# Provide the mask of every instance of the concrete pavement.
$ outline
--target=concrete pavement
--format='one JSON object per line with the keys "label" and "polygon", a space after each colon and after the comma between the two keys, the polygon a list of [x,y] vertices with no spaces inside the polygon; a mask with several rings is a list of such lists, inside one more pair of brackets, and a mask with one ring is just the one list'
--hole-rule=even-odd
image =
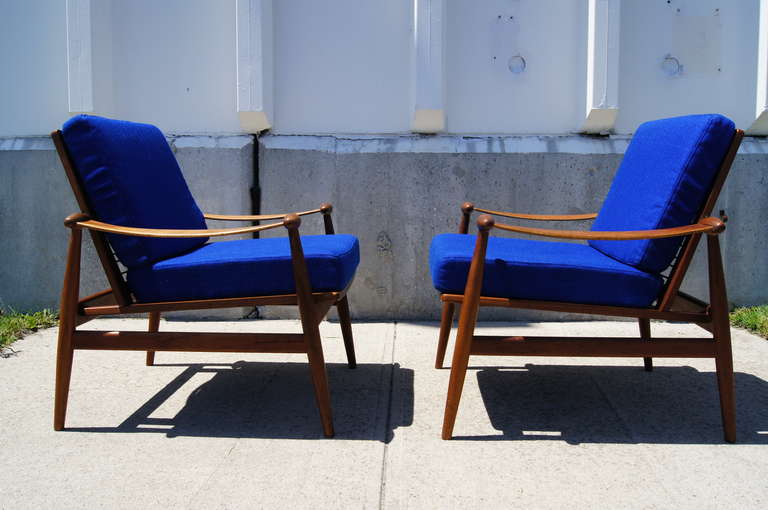
{"label": "concrete pavement", "polygon": [[[158,353],[155,367],[144,367],[142,352],[76,352],[66,432],[52,431],[55,328],[30,335],[12,346],[18,353],[0,361],[0,508],[462,508],[491,507],[764,508],[768,503],[768,341],[734,329],[739,443],[723,444],[713,360],[656,360],[656,370],[647,374],[638,359],[506,358],[472,357],[452,442],[439,439],[449,371],[433,369],[437,323],[355,323],[354,328],[359,367],[347,370],[338,323],[321,324],[328,366],[337,438],[323,440],[304,356],[188,353]],[[629,322],[484,324],[482,333],[637,335],[636,324]],[[162,330],[296,331],[297,321],[170,322],[161,323]],[[143,329],[147,321],[135,319],[102,319],[83,326],[96,329]],[[653,324],[653,335],[701,335],[694,325]]]}

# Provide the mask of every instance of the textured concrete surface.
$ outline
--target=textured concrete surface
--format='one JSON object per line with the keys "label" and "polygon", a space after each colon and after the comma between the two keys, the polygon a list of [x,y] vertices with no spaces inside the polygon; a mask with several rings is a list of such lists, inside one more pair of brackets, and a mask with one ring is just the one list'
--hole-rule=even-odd
{"label": "textured concrete surface", "polygon": [[[448,372],[432,368],[437,328],[435,323],[357,323],[353,326],[360,367],[347,370],[338,323],[322,323],[337,435],[331,440],[322,438],[307,368],[302,355],[157,354],[158,366],[144,367],[142,353],[76,352],[66,432],[51,429],[55,328],[33,334],[13,345],[16,354],[0,360],[0,473],[0,509],[8,508],[413,508],[524,507],[543,508],[766,508],[768,455],[768,341],[734,329],[738,433],[738,445],[723,444],[713,362],[705,360],[656,360],[656,370],[647,374],[638,359],[601,359],[473,357],[471,362],[452,442],[439,439]],[[482,333],[618,335],[637,335],[635,323],[524,323],[481,325]],[[296,331],[296,321],[181,322],[171,320],[160,323],[165,330]],[[146,321],[105,319],[88,323],[88,328],[144,329]],[[675,324],[653,324],[653,334],[675,336],[699,335],[697,328]]]}
{"label": "textured concrete surface", "polygon": [[[438,319],[440,308],[428,274],[428,249],[431,238],[438,233],[456,231],[460,218],[459,205],[468,200],[492,209],[522,212],[573,214],[598,211],[628,142],[628,137],[530,136],[291,136],[269,135],[259,138],[259,172],[263,211],[284,210],[287,203],[303,209],[330,200],[334,205],[337,231],[358,235],[361,243],[361,262],[352,291],[352,312],[358,317],[400,319]],[[768,266],[753,262],[767,258],[768,232],[758,226],[768,219],[768,203],[765,183],[768,176],[767,142],[750,137],[743,144],[715,213],[724,208],[730,219],[722,241],[731,301],[740,306],[768,302]],[[481,318],[499,320],[561,320],[587,317],[522,310],[514,311],[495,309],[481,312]],[[701,248],[683,288],[697,296],[706,297],[706,259]],[[536,223],[542,227],[582,229],[590,227],[588,222]],[[321,223],[307,219],[301,230],[308,233],[321,232]],[[270,317],[285,317],[287,312],[268,312]]]}
{"label": "textured concrete surface", "polygon": [[[428,275],[428,246],[436,233],[455,231],[460,218],[459,205],[468,200],[494,208],[516,211],[574,213],[598,211],[628,142],[628,137],[538,136],[265,136],[260,138],[258,152],[262,212],[283,212],[315,207],[328,200],[334,204],[337,231],[355,234],[361,241],[361,264],[351,291],[352,314],[361,319],[439,319],[439,302]],[[67,233],[61,220],[77,209],[49,139],[33,138],[0,139],[0,229],[6,241],[0,246],[0,306],[25,309],[57,306],[63,272]],[[724,208],[730,219],[722,240],[731,302],[739,306],[768,302],[768,264],[754,263],[767,257],[768,230],[759,227],[768,221],[768,203],[765,183],[768,176],[768,142],[750,137],[744,142],[716,211]],[[227,213],[251,212],[255,145],[249,136],[178,136],[170,140],[194,196],[205,211]],[[480,318],[498,320],[549,320],[592,319],[588,316],[494,309],[484,310]],[[83,294],[103,289],[106,284],[91,247],[86,241]],[[701,249],[683,288],[696,295],[706,298],[706,258]],[[304,219],[302,233],[322,233],[322,221],[317,217]],[[295,318],[294,310],[274,308],[260,311],[268,318]],[[221,316],[221,312],[193,312],[193,316]],[[588,222],[572,222],[568,228],[588,228]],[[235,310],[226,317],[243,316],[248,310]],[[282,230],[264,232],[264,236],[285,235]]]}
{"label": "textured concrete surface", "polygon": [[[67,215],[79,211],[51,140],[46,137],[0,139],[0,228],[4,241],[0,246],[0,306],[24,310],[48,307],[57,308],[65,263],[68,232],[63,226],[63,220]],[[226,214],[250,214],[252,205],[250,189],[253,185],[254,145],[251,136],[182,136],[169,139],[192,193],[203,211]],[[107,288],[106,278],[88,236],[85,236],[81,292],[85,295]],[[211,222],[211,228],[228,226],[226,222]]]}

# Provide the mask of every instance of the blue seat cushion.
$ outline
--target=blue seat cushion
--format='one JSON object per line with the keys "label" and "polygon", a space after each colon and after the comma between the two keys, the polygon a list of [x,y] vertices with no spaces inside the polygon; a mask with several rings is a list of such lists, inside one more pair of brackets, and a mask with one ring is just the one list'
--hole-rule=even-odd
{"label": "blue seat cushion", "polygon": [[[601,209],[592,226],[593,231],[647,230],[688,225],[696,221],[709,194],[717,172],[723,161],[735,132],[734,122],[720,115],[693,115],[647,122],[641,125],[633,137]],[[660,273],[669,266],[683,241],[682,236],[668,239],[621,241],[590,241],[590,245],[613,258],[648,272]]]}
{"label": "blue seat cushion", "polygon": [[[208,243],[189,253],[129,270],[127,276],[128,285],[139,302],[172,301],[287,294],[295,293],[295,287],[289,242],[287,237],[239,240]],[[301,240],[313,291],[338,291],[344,289],[352,279],[359,261],[359,246],[357,238],[351,235],[331,235],[302,236]]]}
{"label": "blue seat cushion", "polygon": [[[663,283],[660,277],[621,263],[584,244],[538,241],[495,237],[489,238],[485,261],[482,291],[482,296],[622,306],[649,307],[660,293]],[[434,287],[442,293],[463,294],[476,241],[476,236],[461,234],[441,234],[434,237],[430,249],[430,266]]]}
{"label": "blue seat cushion", "polygon": [[[63,125],[62,134],[89,207],[95,219],[116,225],[147,228],[184,229],[207,229],[203,215],[192,197],[175,158],[162,132],[155,126],[78,114]],[[208,238],[167,239],[112,235],[107,235],[108,239],[118,258],[128,268],[136,267],[189,251],[205,243]]]}

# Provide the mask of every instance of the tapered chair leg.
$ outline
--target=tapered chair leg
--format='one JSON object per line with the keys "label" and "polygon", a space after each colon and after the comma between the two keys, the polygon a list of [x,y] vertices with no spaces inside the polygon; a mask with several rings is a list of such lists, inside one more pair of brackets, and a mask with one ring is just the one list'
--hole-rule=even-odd
{"label": "tapered chair leg", "polygon": [[288,231],[296,293],[303,333],[305,340],[309,365],[314,386],[314,391],[321,419],[324,435],[333,438],[334,432],[329,389],[317,317],[318,317],[317,308],[312,299],[310,281],[298,230],[301,220],[297,214],[288,214],[284,220],[284,224]]}
{"label": "tapered chair leg", "polygon": [[721,413],[725,440],[732,443],[736,441],[736,423],[735,394],[732,352],[727,295],[718,238],[715,234],[707,236],[710,296],[710,302],[713,332],[716,348],[716,369],[720,401]]}
{"label": "tapered chair leg", "polygon": [[446,351],[454,316],[455,304],[446,301],[443,305],[438,343],[435,364],[435,369],[442,369],[443,367]]}
{"label": "tapered chair leg", "polygon": [[[649,341],[651,340],[651,336],[650,319],[646,318],[639,318],[639,324],[640,334],[641,338]],[[645,371],[652,371],[653,367],[653,357],[643,357]]]}
{"label": "tapered chair leg", "polygon": [[79,284],[82,231],[77,228],[72,228],[68,249],[67,262],[61,296],[56,366],[54,405],[54,430],[58,431],[64,429],[74,353],[72,339],[76,325],[76,317],[79,295]]}
{"label": "tapered chair leg", "polygon": [[65,422],[73,359],[72,337],[73,329],[60,326],[59,329],[57,353],[56,368],[56,378],[54,412],[54,430],[58,431],[63,430]]}
{"label": "tapered chair leg", "polygon": [[334,431],[330,395],[324,358],[318,326],[314,326],[304,331],[307,341],[307,352],[316,400],[320,414],[324,435],[327,437],[334,437]]}
{"label": "tapered chair leg", "polygon": [[[148,332],[153,333],[158,332],[159,328],[160,316],[160,312],[149,312],[149,319]],[[155,355],[155,351],[146,351],[146,366],[152,366],[154,363]]]}
{"label": "tapered chair leg", "polygon": [[716,360],[716,369],[720,401],[721,413],[725,440],[732,443],[736,441],[735,406],[735,392],[733,366],[730,338],[730,334],[720,336],[715,340],[719,344]]}
{"label": "tapered chair leg", "polygon": [[485,259],[488,241],[489,230],[493,227],[494,221],[492,217],[484,214],[478,218],[478,234],[466,284],[458,328],[456,344],[453,355],[442,430],[442,439],[447,440],[452,438],[454,426],[464,384],[479,308]]}
{"label": "tapered chair leg", "polygon": [[[475,320],[469,325],[469,318],[464,318],[468,315],[465,310],[460,319],[459,333],[458,333],[452,361],[442,432],[442,439],[447,440],[452,438],[454,426],[463,389],[470,353],[472,340],[474,333]],[[462,329],[462,321],[467,322]],[[477,314],[475,311],[475,318]]]}
{"label": "tapered chair leg", "polygon": [[352,369],[356,368],[356,360],[350,314],[347,296],[345,295],[337,304],[337,309],[344,342],[345,349],[348,362],[348,367]]}

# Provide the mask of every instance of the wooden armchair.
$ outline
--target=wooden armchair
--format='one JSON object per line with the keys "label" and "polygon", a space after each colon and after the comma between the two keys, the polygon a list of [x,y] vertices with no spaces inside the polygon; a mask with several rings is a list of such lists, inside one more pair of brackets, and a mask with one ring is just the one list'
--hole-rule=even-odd
{"label": "wooden armchair", "polygon": [[[442,430],[443,439],[451,439],[470,355],[644,357],[645,369],[651,371],[653,357],[695,357],[715,359],[725,440],[735,442],[735,411],[732,357],[725,281],[718,237],[725,229],[726,218],[710,217],[744,133],[720,115],[698,115],[646,122],[636,132],[599,214],[545,215],[506,213],[463,204],[459,234],[442,234],[434,237],[429,254],[433,283],[441,293],[443,307],[435,367],[442,368],[456,303],[461,307]],[[638,318],[640,338],[577,338],[480,336],[473,334],[480,306],[489,306]],[[709,304],[679,290],[701,236],[706,234],[709,271]],[[691,322],[712,333],[710,338],[652,338],[650,319]],[[532,228],[496,223],[492,216],[529,220],[567,221],[595,219],[590,231]],[[488,237],[493,229],[561,239],[589,241],[583,244]],[[467,235],[471,212],[484,212],[477,220],[478,236]]]}
{"label": "wooden armchair", "polygon": [[[163,134],[154,126],[81,115],[73,118],[51,135],[81,211],[65,219],[65,226],[71,230],[61,301],[56,374],[54,429],[64,428],[74,349],[139,350],[147,352],[146,364],[153,365],[155,351],[188,351],[270,353],[306,353],[325,437],[334,435],[329,391],[318,325],[332,306],[337,306],[349,367],[355,368],[355,357],[347,294],[360,258],[358,240],[352,235],[335,235],[331,217],[332,205],[324,204],[319,208],[291,214],[241,215],[202,214],[192,197]],[[303,332],[294,334],[253,333],[187,333],[158,331],[162,312],[267,305],[298,305]],[[81,299],[79,293],[82,230],[89,231],[111,288]],[[149,313],[148,332],[81,331],[78,326],[98,316]],[[258,232],[281,227],[287,229],[287,238],[251,239],[207,243],[208,238]],[[322,214],[326,235],[299,236],[300,216]],[[279,220],[270,224],[222,229],[208,229],[205,219],[246,221]]]}

